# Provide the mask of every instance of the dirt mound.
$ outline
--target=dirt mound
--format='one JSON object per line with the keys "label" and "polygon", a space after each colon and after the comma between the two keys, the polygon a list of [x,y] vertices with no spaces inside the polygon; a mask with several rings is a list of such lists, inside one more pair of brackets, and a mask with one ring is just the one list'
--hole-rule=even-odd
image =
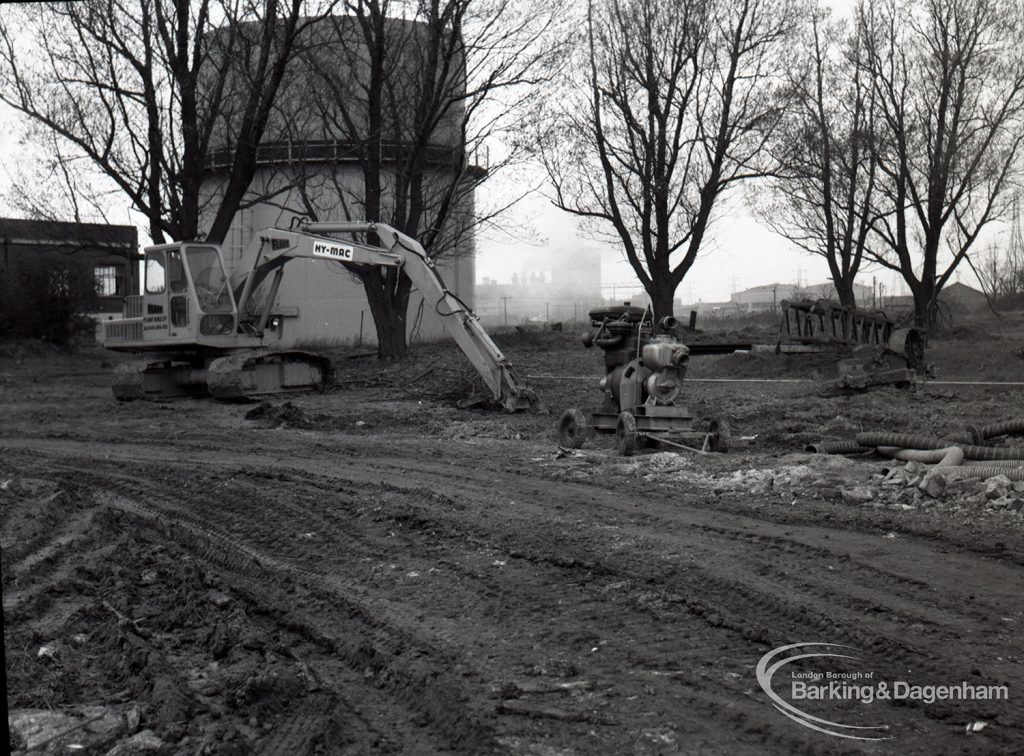
{"label": "dirt mound", "polygon": [[415,346],[402,360],[386,363],[371,359],[349,360],[335,359],[335,389],[341,391],[356,389],[377,389],[382,397],[411,398],[447,402],[456,402],[490,394],[479,375],[453,344]]}
{"label": "dirt mound", "polygon": [[253,421],[262,427],[273,428],[289,427],[304,429],[324,428],[332,425],[332,417],[321,413],[310,413],[305,411],[289,401],[277,405],[265,400],[245,413],[245,419]]}

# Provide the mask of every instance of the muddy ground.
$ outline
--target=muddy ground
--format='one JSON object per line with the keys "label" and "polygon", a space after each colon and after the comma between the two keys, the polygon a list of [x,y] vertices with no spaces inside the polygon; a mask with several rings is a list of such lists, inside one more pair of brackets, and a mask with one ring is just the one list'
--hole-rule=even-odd
{"label": "muddy ground", "polygon": [[[829,370],[829,357],[759,354],[693,358],[688,394],[696,415],[730,420],[733,448],[721,456],[649,451],[624,459],[601,437],[574,453],[559,450],[552,427],[562,408],[596,404],[600,354],[583,350],[572,333],[507,335],[501,343],[554,413],[511,416],[453,405],[473,381],[459,354],[446,347],[421,347],[410,361],[383,369],[373,360],[337,354],[339,389],[260,405],[221,404],[210,400],[117,404],[106,384],[115,357],[92,349],[71,356],[10,344],[0,356],[0,494],[7,701],[14,749],[58,753],[291,754],[436,753],[589,754],[730,753],[1024,753],[1024,492],[960,482],[933,498],[900,465],[871,455],[842,457],[808,454],[805,444],[871,430],[937,433],[1024,415],[1024,387],[930,384],[915,392],[885,389],[858,396],[821,396],[814,382],[751,382],[752,377],[797,381]],[[916,685],[1006,686],[1010,700],[825,700],[801,703],[802,709],[828,721],[886,730],[837,730],[885,740],[861,741],[824,734],[785,717],[759,686],[755,666],[772,648],[803,642],[843,644],[860,660],[833,659],[833,668]],[[1024,381],[1024,325],[1019,315],[934,342],[930,354],[939,380]]]}

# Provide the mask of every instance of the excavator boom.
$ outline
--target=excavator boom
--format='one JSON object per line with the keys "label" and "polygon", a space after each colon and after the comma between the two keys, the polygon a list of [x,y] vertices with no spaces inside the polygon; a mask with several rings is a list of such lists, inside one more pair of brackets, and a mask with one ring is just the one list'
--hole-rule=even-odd
{"label": "excavator boom", "polygon": [[[161,360],[122,371],[120,389],[115,385],[115,395],[127,399],[150,395],[194,393],[204,389],[228,399],[296,390],[330,380],[330,364],[325,358],[301,352],[273,352],[267,348],[274,322],[271,315],[287,262],[297,259],[330,260],[349,267],[376,266],[400,268],[439,316],[453,319],[449,332],[497,401],[509,412],[535,407],[537,399],[481,325],[477,316],[445,284],[420,242],[385,224],[366,222],[303,223],[294,229],[263,228],[255,237],[235,269],[225,272],[220,247],[207,244],[177,244],[147,249],[147,258],[164,267],[169,279],[158,292],[148,283],[146,301],[128,303],[135,316],[105,324],[105,347],[126,351],[161,351]],[[334,235],[376,235],[380,246]],[[156,297],[165,295],[170,292],[168,304]]]}

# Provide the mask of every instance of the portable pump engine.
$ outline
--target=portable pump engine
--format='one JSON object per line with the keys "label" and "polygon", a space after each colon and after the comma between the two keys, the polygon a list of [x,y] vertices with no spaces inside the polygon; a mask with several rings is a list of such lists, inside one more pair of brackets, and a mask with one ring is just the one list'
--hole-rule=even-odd
{"label": "portable pump engine", "polygon": [[660,319],[655,329],[643,308],[624,306],[598,309],[590,312],[592,324],[598,327],[597,332],[583,334],[584,347],[598,346],[604,351],[606,375],[599,384],[605,395],[605,411],[616,413],[633,409],[636,405],[651,402],[660,405],[672,405],[682,392],[682,385],[689,359],[689,349],[673,335],[679,323],[671,316]]}
{"label": "portable pump engine", "polygon": [[663,317],[655,324],[647,309],[627,305],[599,308],[589,312],[592,327],[598,330],[583,335],[584,347],[598,346],[604,351],[605,373],[599,384],[604,396],[602,408],[588,414],[576,408],[567,409],[559,421],[559,438],[564,447],[579,448],[592,432],[615,432],[618,451],[626,455],[647,444],[692,449],[725,451],[725,429],[723,421],[712,421],[707,431],[697,430],[687,408],[679,403],[691,350],[677,338],[678,323],[674,317]]}

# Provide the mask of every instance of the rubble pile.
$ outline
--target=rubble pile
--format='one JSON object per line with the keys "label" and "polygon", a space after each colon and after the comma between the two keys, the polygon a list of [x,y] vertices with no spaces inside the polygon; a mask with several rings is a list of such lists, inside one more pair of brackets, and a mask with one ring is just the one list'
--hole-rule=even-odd
{"label": "rubble pile", "polygon": [[567,450],[544,463],[551,465],[553,477],[580,481],[592,478],[596,468],[601,468],[601,474],[633,477],[646,484],[676,486],[685,491],[700,491],[711,496],[741,495],[785,500],[814,499],[852,506],[906,510],[937,507],[1009,512],[1024,517],[1024,481],[1013,481],[1006,475],[967,477],[946,473],[963,467],[945,468],[914,461],[868,459],[826,454],[790,454],[776,460],[774,466],[766,466],[759,458],[748,459],[738,469],[708,469],[705,455],[681,455],[674,452],[658,452],[623,458],[608,452]]}
{"label": "rubble pile", "polygon": [[1009,511],[1019,513],[1024,512],[1024,481],[1012,481],[1005,475],[998,475],[988,478],[977,477],[948,479],[942,468],[930,466],[911,460],[904,466],[893,468],[881,480],[879,486],[881,499],[911,507],[926,506],[941,502],[947,505]]}

